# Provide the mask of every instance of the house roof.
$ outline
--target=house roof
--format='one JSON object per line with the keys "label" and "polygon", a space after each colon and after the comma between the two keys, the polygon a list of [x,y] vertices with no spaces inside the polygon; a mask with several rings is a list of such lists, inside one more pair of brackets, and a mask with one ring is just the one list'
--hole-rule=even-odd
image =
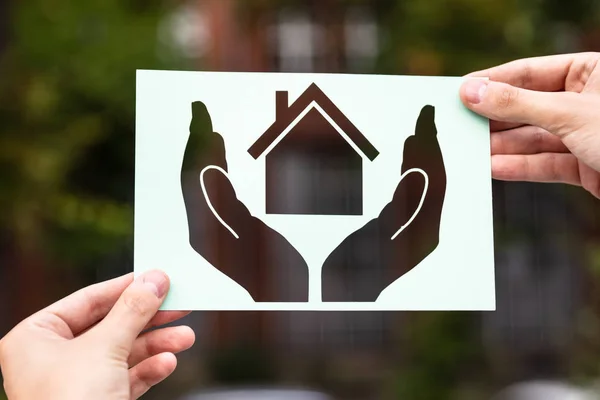
{"label": "house roof", "polygon": [[379,155],[378,151],[356,127],[338,108],[325,94],[316,84],[312,83],[298,98],[297,100],[283,111],[277,110],[277,116],[276,120],[256,141],[247,151],[256,159],[260,157],[267,149],[282,133],[313,101],[317,103],[339,127],[358,148],[372,161]]}

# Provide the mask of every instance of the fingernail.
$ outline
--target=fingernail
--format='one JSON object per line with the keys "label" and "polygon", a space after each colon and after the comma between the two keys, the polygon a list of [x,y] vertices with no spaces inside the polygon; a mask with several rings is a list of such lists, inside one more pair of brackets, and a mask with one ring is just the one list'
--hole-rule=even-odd
{"label": "fingernail", "polygon": [[488,82],[484,80],[480,79],[469,79],[464,85],[464,91],[467,102],[472,104],[476,104],[480,103],[487,88]]}
{"label": "fingernail", "polygon": [[162,298],[166,293],[169,285],[168,284],[169,282],[167,276],[163,272],[159,271],[150,271],[145,273],[137,278],[137,281],[141,283],[149,290],[153,293],[159,298]]}

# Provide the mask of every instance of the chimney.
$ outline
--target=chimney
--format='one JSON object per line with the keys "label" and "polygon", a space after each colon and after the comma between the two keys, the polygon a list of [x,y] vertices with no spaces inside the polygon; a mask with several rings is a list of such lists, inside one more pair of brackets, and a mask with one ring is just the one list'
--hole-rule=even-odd
{"label": "chimney", "polygon": [[276,91],[276,120],[282,119],[288,109],[288,92],[286,91]]}

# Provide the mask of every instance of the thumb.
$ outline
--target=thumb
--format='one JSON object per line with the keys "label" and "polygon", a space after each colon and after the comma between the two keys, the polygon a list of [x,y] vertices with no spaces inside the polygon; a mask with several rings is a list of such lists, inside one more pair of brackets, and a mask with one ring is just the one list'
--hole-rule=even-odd
{"label": "thumb", "polygon": [[538,126],[558,135],[571,130],[570,124],[578,113],[582,100],[580,94],[569,92],[539,92],[515,87],[505,83],[476,79],[469,79],[461,86],[460,93],[461,99],[466,107],[479,114],[493,120]]}
{"label": "thumb", "polygon": [[161,271],[149,271],[138,277],[122,294],[112,309],[105,318],[96,328],[96,332],[109,339],[110,345],[130,350],[135,340],[154,316],[165,298],[169,288],[169,278]]}

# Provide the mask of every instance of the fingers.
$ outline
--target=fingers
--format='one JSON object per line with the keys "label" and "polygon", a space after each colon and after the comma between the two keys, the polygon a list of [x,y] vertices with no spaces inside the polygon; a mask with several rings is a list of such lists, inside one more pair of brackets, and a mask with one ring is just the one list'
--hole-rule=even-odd
{"label": "fingers", "polygon": [[486,77],[493,81],[506,83],[510,85],[525,89],[550,92],[557,91],[561,91],[565,89],[565,82],[571,67],[576,58],[582,56],[575,54],[560,55],[530,58],[514,61],[495,67],[469,74],[467,77]]}
{"label": "fingers", "polygon": [[421,168],[426,170],[428,174],[444,170],[443,159],[437,138],[437,130],[435,122],[435,110],[433,106],[427,105],[422,108],[415,125],[415,134],[407,138],[404,143],[402,170],[403,173],[409,169],[414,168]]}
{"label": "fingers", "polygon": [[112,308],[125,289],[130,285],[133,280],[133,274],[127,274],[127,275],[86,287],[59,301],[46,308],[44,311],[49,312],[57,316],[67,324],[74,336],[76,336],[105,317]]}
{"label": "fingers", "polygon": [[417,136],[435,137],[437,134],[437,129],[435,125],[435,111],[434,107],[430,105],[425,105],[422,109],[416,123],[415,134]]}
{"label": "fingers", "polygon": [[169,286],[169,278],[161,271],[150,271],[140,276],[126,289],[103,321],[93,330],[107,337],[107,342],[119,349],[131,350],[134,341],[155,315],[166,296]]}
{"label": "fingers", "polygon": [[209,113],[205,104],[199,101],[192,103],[192,119],[190,125],[190,137],[199,140],[204,136],[213,133],[212,121]]}
{"label": "fingers", "polygon": [[507,122],[503,121],[490,120],[490,132],[493,132],[509,130],[523,126],[525,125],[522,123]]}
{"label": "fingers", "polygon": [[163,325],[176,321],[190,314],[190,311],[159,311],[152,319],[144,328],[144,330]]}
{"label": "fingers", "polygon": [[174,354],[170,353],[161,353],[143,361],[141,363],[130,369],[129,373],[130,389],[130,399],[137,399],[147,392],[151,388],[165,379],[173,373],[177,365],[177,360]]}
{"label": "fingers", "polygon": [[[225,155],[225,147],[223,137],[219,134],[214,132],[210,115],[204,103],[195,101],[192,105],[192,121],[190,127],[190,137],[184,158],[188,155],[187,150],[190,149],[196,157],[200,157],[202,153],[196,148],[199,146],[205,147],[210,142],[213,147],[211,154],[214,158],[210,160],[210,164],[213,164],[227,170],[227,165]],[[208,165],[208,163],[203,164]]]}
{"label": "fingers", "polygon": [[585,106],[585,100],[581,95],[569,92],[553,93],[540,92],[523,89],[503,83],[487,81],[479,79],[472,79],[464,83],[460,90],[461,100],[469,109],[490,119],[500,121],[538,126],[559,136],[570,131],[580,109]]}
{"label": "fingers", "polygon": [[[201,102],[194,102],[192,105],[192,117],[189,130],[190,133],[184,154],[182,166],[182,176],[185,176],[185,174],[194,172],[197,174],[208,161],[207,159],[208,155],[206,149],[213,139],[215,140],[218,148],[223,146],[222,138],[217,134],[213,133],[213,128],[211,118],[205,105]],[[224,162],[224,159],[219,158],[218,162]],[[221,167],[226,168],[226,165],[219,164]],[[215,163],[212,159],[210,163]]]}
{"label": "fingers", "polygon": [[213,133],[213,148],[214,160],[212,160],[211,164],[219,166],[226,171],[228,170],[226,158],[225,146],[223,137],[218,133]]}
{"label": "fingers", "polygon": [[568,149],[558,137],[541,128],[529,125],[504,131],[494,132],[491,135],[491,151],[492,155],[499,154],[533,154],[549,152],[552,153],[563,153],[568,152]]}
{"label": "fingers", "polygon": [[544,182],[551,183],[565,183],[580,186],[581,184],[579,170],[579,165],[576,157],[568,153],[541,153],[543,154],[521,155],[496,155],[492,156],[492,177],[499,180],[514,181]]}
{"label": "fingers", "polygon": [[146,359],[158,354],[167,352],[175,354],[189,349],[194,344],[195,338],[194,330],[186,326],[179,326],[165,328],[148,332],[138,337],[135,341],[132,348],[131,354],[128,361],[130,367],[134,366]]}

